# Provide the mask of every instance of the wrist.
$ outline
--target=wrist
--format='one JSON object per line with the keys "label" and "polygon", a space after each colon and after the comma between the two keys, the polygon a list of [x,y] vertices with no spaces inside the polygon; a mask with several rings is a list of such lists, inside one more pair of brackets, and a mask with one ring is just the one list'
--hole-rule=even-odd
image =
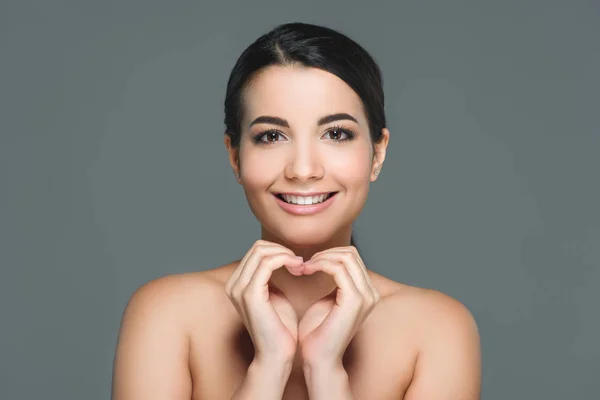
{"label": "wrist", "polygon": [[303,365],[304,376],[310,399],[352,399],[348,375],[341,363],[324,363],[314,364]]}
{"label": "wrist", "polygon": [[252,376],[254,379],[262,381],[267,381],[273,384],[277,384],[278,383],[283,386],[286,384],[292,369],[293,360],[264,360],[254,359],[248,369],[248,374]]}
{"label": "wrist", "polygon": [[291,367],[284,363],[261,363],[254,359],[248,368],[246,375],[241,385],[231,399],[240,400],[250,399],[279,400],[282,398],[291,371]]}
{"label": "wrist", "polygon": [[341,360],[338,359],[334,360],[316,360],[312,361],[303,359],[303,370],[305,374],[316,374],[328,372],[343,374],[346,373],[345,369]]}
{"label": "wrist", "polygon": [[281,370],[285,371],[289,369],[291,372],[291,370],[295,357],[294,355],[290,356],[279,356],[275,357],[269,356],[263,356],[256,353],[254,358],[250,365],[252,367],[256,370],[266,370],[270,371]]}

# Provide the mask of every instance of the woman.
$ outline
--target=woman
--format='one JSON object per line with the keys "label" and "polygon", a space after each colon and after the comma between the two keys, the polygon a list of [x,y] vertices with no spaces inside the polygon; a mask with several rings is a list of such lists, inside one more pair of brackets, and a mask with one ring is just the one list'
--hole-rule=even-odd
{"label": "woman", "polygon": [[380,70],[368,53],[351,39],[333,30],[309,24],[295,23],[282,25],[258,39],[242,53],[231,73],[225,100],[226,146],[231,166],[246,195],[251,210],[261,224],[261,240],[256,241],[240,261],[200,272],[167,276],[145,284],[131,297],[123,316],[113,371],[113,400],[202,399],[480,399],[480,355],[478,331],[470,312],[459,302],[442,293],[401,284],[367,269],[352,240],[352,225],[365,204],[370,184],[378,179],[385,157],[390,132],[385,128],[384,100]]}

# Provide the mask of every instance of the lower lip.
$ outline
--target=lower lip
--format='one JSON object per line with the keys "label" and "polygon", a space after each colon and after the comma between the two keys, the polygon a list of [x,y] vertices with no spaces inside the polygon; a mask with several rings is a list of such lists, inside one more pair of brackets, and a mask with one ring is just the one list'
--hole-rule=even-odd
{"label": "lower lip", "polygon": [[286,211],[292,214],[299,215],[308,215],[315,214],[324,210],[330,206],[333,202],[338,193],[334,193],[336,194],[331,195],[328,199],[321,203],[308,205],[302,205],[287,203],[279,198],[280,197],[275,196],[277,203]]}

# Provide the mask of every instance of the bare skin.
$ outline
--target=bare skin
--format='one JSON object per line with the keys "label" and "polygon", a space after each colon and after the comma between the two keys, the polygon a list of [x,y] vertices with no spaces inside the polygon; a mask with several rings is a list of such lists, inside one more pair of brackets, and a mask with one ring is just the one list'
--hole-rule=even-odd
{"label": "bare skin", "polygon": [[[241,260],[200,272],[163,277],[143,285],[132,297],[124,313],[115,360],[112,400],[203,400],[256,399],[431,400],[444,399],[479,400],[480,383],[480,361],[479,338],[473,317],[461,303],[439,292],[404,285],[367,269],[350,242],[353,224],[366,202],[370,183],[376,181],[386,156],[389,131],[383,127],[380,141],[373,143],[361,98],[336,75],[317,69],[294,66],[271,66],[255,77],[244,95],[244,115],[239,146],[234,146],[229,135],[224,138],[231,166],[245,192],[248,203],[261,226],[261,239],[302,258],[302,275],[290,273],[291,254],[285,263],[271,260],[260,265],[272,275],[259,274],[256,258],[241,265]],[[260,285],[248,285],[250,294],[267,294],[267,286],[276,286],[290,303],[278,317],[259,301],[246,301],[239,316],[240,289],[231,300],[229,278],[241,289],[243,280],[234,271],[243,269],[261,277]],[[296,215],[275,194],[311,195],[336,192],[329,207],[309,215]],[[323,312],[319,307],[330,292],[341,294],[321,325],[311,326]],[[282,330],[277,318],[287,325],[294,320],[290,305],[299,320],[297,339]],[[300,328],[312,327],[314,335],[300,335]],[[259,319],[250,323],[250,333],[245,324],[248,314]],[[341,260],[340,248],[353,257]],[[302,347],[294,350],[295,339]],[[258,338],[256,352],[252,338]]]}
{"label": "bare skin", "polygon": [[[253,345],[241,320],[224,291],[225,282],[238,265],[239,260],[215,269],[160,278],[144,285],[134,294],[125,312],[116,355],[113,386],[113,399],[180,399],[209,400],[230,399],[243,380],[253,357]],[[368,270],[369,277],[381,295],[381,299],[353,339],[344,356],[344,367],[347,372],[352,392],[356,399],[444,399],[448,398],[479,399],[480,385],[480,356],[477,329],[469,312],[457,301],[439,292],[405,285]],[[309,399],[302,369],[296,358],[282,399]],[[305,301],[294,299],[292,303],[299,319],[308,305]]]}

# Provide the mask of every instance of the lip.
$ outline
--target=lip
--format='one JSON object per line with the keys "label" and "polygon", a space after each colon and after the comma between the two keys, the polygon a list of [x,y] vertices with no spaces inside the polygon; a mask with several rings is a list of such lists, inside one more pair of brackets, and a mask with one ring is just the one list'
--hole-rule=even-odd
{"label": "lip", "polygon": [[[287,203],[274,194],[274,196],[279,206],[285,211],[291,214],[298,215],[310,215],[318,213],[328,208],[335,200],[337,196],[338,192],[321,192],[320,194],[335,193],[327,199],[321,203],[309,205],[299,205],[295,204]],[[309,196],[318,195],[318,194],[307,194],[304,196]],[[299,194],[293,194],[293,195],[303,196]],[[284,193],[287,194],[292,194],[290,193]]]}

